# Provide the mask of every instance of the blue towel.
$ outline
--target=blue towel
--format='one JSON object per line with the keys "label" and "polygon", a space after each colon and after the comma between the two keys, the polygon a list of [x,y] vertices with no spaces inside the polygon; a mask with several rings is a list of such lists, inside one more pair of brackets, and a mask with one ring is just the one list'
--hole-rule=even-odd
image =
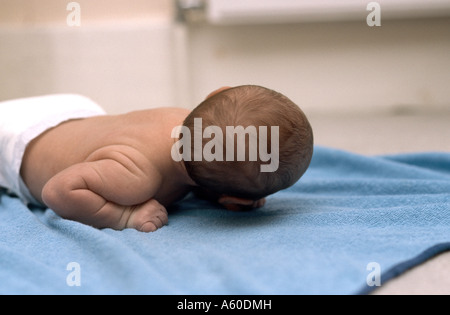
{"label": "blue towel", "polygon": [[171,210],[169,216],[170,224],[154,233],[146,234],[132,230],[116,231],[109,229],[98,230],[75,222],[62,219],[50,210],[28,209],[16,198],[0,193],[0,294],[352,294],[367,293],[390,278],[443,251],[450,248],[450,153],[425,153],[372,157],[363,156],[329,148],[316,147],[311,167],[306,174],[295,186],[271,196],[263,209],[241,213],[229,212],[207,202],[190,196]]}

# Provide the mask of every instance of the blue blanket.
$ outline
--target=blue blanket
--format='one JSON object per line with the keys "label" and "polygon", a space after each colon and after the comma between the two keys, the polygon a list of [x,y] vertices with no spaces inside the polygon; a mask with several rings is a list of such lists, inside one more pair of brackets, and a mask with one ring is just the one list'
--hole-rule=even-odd
{"label": "blue blanket", "polygon": [[110,229],[98,230],[79,223],[61,219],[51,210],[28,209],[15,198],[2,193],[0,197],[0,294],[351,294],[366,293],[388,279],[441,252],[450,248],[450,153],[428,153],[375,157],[368,157],[328,148],[316,147],[312,163],[306,175],[292,188],[271,196],[263,209],[242,213],[229,212],[191,196],[170,210],[169,225],[150,235],[133,230],[115,231]]}

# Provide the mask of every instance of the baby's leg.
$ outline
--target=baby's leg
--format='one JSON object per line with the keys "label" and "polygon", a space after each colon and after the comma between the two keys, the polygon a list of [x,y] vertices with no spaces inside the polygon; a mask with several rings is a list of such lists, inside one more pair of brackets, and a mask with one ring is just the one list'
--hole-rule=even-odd
{"label": "baby's leg", "polygon": [[106,202],[104,206],[90,216],[89,215],[76,221],[78,221],[86,223],[98,228],[104,228],[108,227],[118,230],[122,230],[126,228],[132,228],[144,232],[153,232],[162,227],[168,223],[168,215],[165,207],[155,200],[153,199],[143,204],[131,207],[118,205],[111,202]]}
{"label": "baby's leg", "polygon": [[98,228],[111,228],[117,230],[122,230],[126,228],[132,228],[144,232],[153,232],[167,224],[168,220],[168,215],[166,209],[157,201],[152,199],[140,205],[134,206],[123,206],[106,200],[102,197],[88,190],[73,190],[70,194],[70,198],[66,198],[66,205],[62,206],[57,204],[52,196],[51,185],[46,185],[43,195],[44,202],[48,206],[63,218],[80,222]]}
{"label": "baby's leg", "polygon": [[168,223],[168,214],[166,208],[154,199],[152,199],[147,202],[141,205],[132,207],[128,210],[125,210],[129,213],[128,219],[126,225],[127,228],[133,228],[140,231],[145,232],[153,232],[162,227]]}
{"label": "baby's leg", "polygon": [[168,223],[168,215],[164,206],[154,199],[152,199],[142,204],[134,206],[123,206],[110,202],[104,201],[104,206],[94,211],[90,211],[89,207],[79,208],[84,210],[75,212],[71,215],[67,215],[66,218],[74,220],[99,228],[111,228],[117,230],[122,230],[128,228],[132,228],[144,232],[153,232],[162,227]]}
{"label": "baby's leg", "polygon": [[96,186],[93,181],[97,173],[94,171],[94,177],[86,176],[89,174],[86,166],[80,164],[64,171],[53,177],[43,188],[42,197],[44,203],[62,217],[68,219],[76,221],[93,226],[97,228],[112,228],[117,230],[121,230],[127,228],[133,228],[145,232],[149,232],[154,231],[168,223],[168,217],[166,209],[158,201],[151,199],[140,204],[131,206],[127,205],[121,205],[115,202],[108,200],[98,193],[91,189]]}

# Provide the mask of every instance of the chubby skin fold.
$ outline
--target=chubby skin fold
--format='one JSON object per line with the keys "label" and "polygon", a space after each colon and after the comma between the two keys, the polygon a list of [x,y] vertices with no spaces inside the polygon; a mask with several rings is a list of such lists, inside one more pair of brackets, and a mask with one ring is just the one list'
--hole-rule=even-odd
{"label": "chubby skin fold", "polygon": [[[42,201],[51,208],[59,210],[59,214],[68,219],[80,221],[98,228],[104,228],[108,227],[118,230],[133,228],[145,232],[152,232],[168,223],[167,209],[156,200],[152,198],[162,181],[161,175],[155,170],[148,167],[144,170],[134,162],[140,154],[134,149],[123,146],[116,148],[102,149],[104,155],[94,153],[93,155],[101,159],[80,163],[70,167],[54,176],[44,187],[42,193]],[[133,158],[128,157],[125,152],[129,153]]]}

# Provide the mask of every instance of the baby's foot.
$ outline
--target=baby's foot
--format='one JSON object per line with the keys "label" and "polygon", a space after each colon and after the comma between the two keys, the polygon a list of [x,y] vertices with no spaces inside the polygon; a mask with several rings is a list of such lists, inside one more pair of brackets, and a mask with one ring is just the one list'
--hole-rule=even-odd
{"label": "baby's foot", "polygon": [[134,207],[127,223],[127,228],[133,228],[139,231],[146,232],[153,232],[162,227],[168,223],[168,215],[167,211],[164,206],[157,201],[153,199],[141,205]]}

